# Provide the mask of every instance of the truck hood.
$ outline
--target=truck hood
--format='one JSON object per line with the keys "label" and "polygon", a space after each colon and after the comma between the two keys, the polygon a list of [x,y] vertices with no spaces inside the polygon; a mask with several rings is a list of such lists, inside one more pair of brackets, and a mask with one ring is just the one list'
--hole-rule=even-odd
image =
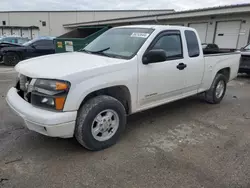
{"label": "truck hood", "polygon": [[116,70],[122,69],[122,65],[124,65],[127,60],[111,58],[97,55],[89,54],[82,52],[74,52],[70,53],[67,53],[48,55],[30,59],[21,62],[17,64],[15,68],[17,72],[32,78],[37,78],[60,79],[65,79],[72,78],[72,75],[76,75],[81,74],[82,78],[92,76],[103,74],[107,72],[118,71]]}
{"label": "truck hood", "polygon": [[241,55],[250,56],[250,51],[243,51],[242,50]]}

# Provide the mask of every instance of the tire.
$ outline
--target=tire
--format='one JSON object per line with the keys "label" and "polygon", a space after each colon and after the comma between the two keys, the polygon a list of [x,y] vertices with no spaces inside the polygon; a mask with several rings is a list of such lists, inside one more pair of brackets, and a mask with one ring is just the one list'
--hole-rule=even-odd
{"label": "tire", "polygon": [[17,53],[13,52],[7,52],[3,57],[3,63],[7,66],[15,66],[19,61],[20,63],[21,58],[20,57]]}
{"label": "tire", "polygon": [[[210,89],[209,90],[205,92],[205,99],[208,103],[212,104],[216,104],[220,103],[224,96],[226,91],[227,85],[227,77],[226,79],[225,75],[221,74],[217,74],[215,77],[215,78]],[[224,87],[221,92],[217,92],[220,94],[218,95],[217,96],[216,91],[219,91],[215,89],[217,88],[219,84],[223,83]]]}
{"label": "tire", "polygon": [[[102,95],[93,98],[87,101],[80,109],[77,116],[75,132],[75,136],[77,140],[81,145],[90,150],[94,151],[98,151],[109,147],[115,144],[118,140],[125,128],[126,122],[126,112],[124,107],[121,102],[114,98],[106,95]],[[106,117],[110,117],[108,113],[115,115],[111,119],[112,122],[117,122],[118,127],[113,129],[113,131],[106,131],[102,134],[100,130],[98,131],[101,133],[95,134],[91,132],[99,127],[105,129],[111,125],[105,124],[108,120],[104,121]],[[111,134],[113,132],[111,137],[105,140],[104,137],[104,133]],[[119,119],[119,121],[112,120],[114,119]],[[102,121],[96,121],[97,119]],[[103,122],[103,126],[102,123],[96,122]]]}

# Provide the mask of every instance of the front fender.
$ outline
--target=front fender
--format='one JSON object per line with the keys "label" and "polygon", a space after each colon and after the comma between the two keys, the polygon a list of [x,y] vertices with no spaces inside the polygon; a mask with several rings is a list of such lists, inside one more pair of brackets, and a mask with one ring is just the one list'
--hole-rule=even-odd
{"label": "front fender", "polygon": [[137,78],[136,69],[133,71],[121,70],[119,71],[108,73],[90,78],[76,84],[77,85],[72,85],[68,94],[64,108],[64,111],[74,111],[78,110],[82,102],[87,95],[95,91],[115,86],[123,86],[127,87],[130,93],[131,97],[131,110],[135,109],[136,107],[137,106],[133,104],[136,104],[137,96]]}

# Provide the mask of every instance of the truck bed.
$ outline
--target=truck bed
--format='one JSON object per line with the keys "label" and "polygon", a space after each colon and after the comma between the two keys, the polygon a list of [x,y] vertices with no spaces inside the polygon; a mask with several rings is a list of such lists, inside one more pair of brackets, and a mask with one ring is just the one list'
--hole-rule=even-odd
{"label": "truck bed", "polygon": [[203,49],[203,54],[205,55],[209,55],[213,54],[211,55],[216,54],[225,54],[237,52],[237,49],[218,49],[220,50],[216,49],[218,50],[208,49]]}
{"label": "truck bed", "polygon": [[239,67],[239,63],[240,57],[241,55],[239,51],[234,51],[236,52],[232,52],[211,54],[204,55],[205,67],[204,77],[203,78],[201,90],[205,90],[210,87],[216,74],[217,74],[217,71],[226,68],[228,68],[229,72],[229,81],[237,77]]}

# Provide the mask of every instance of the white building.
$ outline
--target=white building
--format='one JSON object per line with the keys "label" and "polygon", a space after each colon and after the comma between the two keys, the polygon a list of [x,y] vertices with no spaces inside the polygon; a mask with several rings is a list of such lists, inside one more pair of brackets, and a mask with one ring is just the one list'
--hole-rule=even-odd
{"label": "white building", "polygon": [[64,28],[71,29],[82,26],[110,25],[114,26],[130,24],[155,24],[176,25],[180,25],[187,26],[195,28],[198,32],[203,43],[214,43],[218,44],[220,48],[239,48],[245,46],[249,42],[250,38],[250,4],[240,4],[242,5],[237,5],[218,7],[185,11],[165,13],[156,15],[144,16],[139,16],[127,18],[119,18],[104,20],[85,22],[69,24],[64,24]]}
{"label": "white building", "polygon": [[38,36],[58,36],[68,31],[67,28],[63,28],[63,24],[75,23],[80,22],[87,22],[103,20],[118,18],[128,17],[132,17],[146,15],[153,15],[161,13],[169,13],[175,11],[167,8],[166,10],[125,10],[89,11],[18,11],[4,12],[0,12],[0,35],[19,35],[30,38],[34,38]]}
{"label": "white building", "polygon": [[101,26],[105,25],[114,26],[132,24],[153,24],[176,25],[182,25],[196,28],[203,43],[214,43],[218,44],[220,48],[239,48],[246,45],[250,39],[250,4],[242,4],[240,5],[236,5],[193,10],[175,12],[174,10],[136,10],[84,11],[49,11],[8,12],[0,12],[0,35],[8,35],[12,34],[26,36],[30,38],[33,38],[39,35],[42,36],[58,36],[78,27],[85,26]]}

